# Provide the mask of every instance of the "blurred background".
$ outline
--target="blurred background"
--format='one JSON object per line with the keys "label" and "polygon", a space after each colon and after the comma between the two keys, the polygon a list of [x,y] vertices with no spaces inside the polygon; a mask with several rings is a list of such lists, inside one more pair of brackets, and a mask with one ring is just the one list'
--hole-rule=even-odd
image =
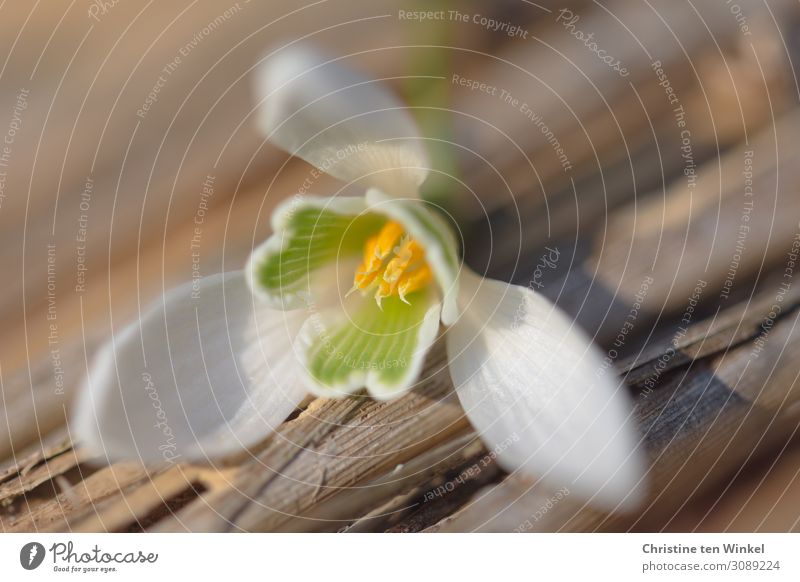
{"label": "blurred background", "polygon": [[[305,41],[384,82],[408,103],[425,133],[436,169],[424,192],[458,217],[465,229],[464,258],[472,267],[546,293],[592,334],[631,387],[660,488],[645,514],[612,522],[566,503],[527,529],[781,531],[800,528],[800,450],[794,438],[800,417],[796,385],[800,339],[794,336],[800,285],[793,280],[800,230],[800,117],[797,73],[800,44],[799,0],[490,1],[322,0],[315,2],[68,0],[12,1],[0,6],[0,269],[4,282],[0,300],[0,522],[3,530],[62,529],[227,529],[205,517],[230,501],[231,489],[248,491],[248,461],[221,469],[184,469],[164,479],[158,469],[94,468],[71,444],[65,427],[71,401],[96,347],[166,289],[193,277],[242,268],[252,247],[269,235],[269,214],[276,204],[301,188],[309,167],[270,146],[254,127],[253,68],[290,42]],[[342,520],[367,530],[476,529],[518,530],[542,502],[532,485],[506,480],[496,467],[429,512],[398,510],[393,521]],[[410,500],[459,473],[459,464],[429,460],[427,481],[411,480],[357,510],[362,517],[405,495]],[[342,486],[382,482],[388,462],[349,473]],[[255,508],[241,529],[315,529],[320,525],[274,524]],[[453,440],[466,465],[485,453]],[[339,191],[342,185],[323,177],[313,185],[320,195]],[[437,435],[437,447],[468,428]],[[425,446],[393,461],[411,463]],[[518,503],[520,491],[535,497]]]}

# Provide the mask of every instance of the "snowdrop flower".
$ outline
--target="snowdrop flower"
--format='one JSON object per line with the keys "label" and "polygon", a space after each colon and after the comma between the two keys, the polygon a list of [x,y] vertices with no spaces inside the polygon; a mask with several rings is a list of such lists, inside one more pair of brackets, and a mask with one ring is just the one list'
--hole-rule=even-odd
{"label": "snowdrop flower", "polygon": [[73,433],[85,445],[108,457],[171,461],[214,458],[250,446],[272,432],[309,393],[322,397],[344,397],[363,390],[376,399],[389,400],[403,395],[417,383],[426,354],[441,332],[445,335],[450,374],[466,415],[503,468],[528,474],[607,508],[631,507],[640,500],[642,467],[625,393],[609,375],[601,374],[602,360],[597,350],[569,318],[531,289],[482,278],[461,263],[453,227],[418,197],[418,188],[427,176],[428,161],[414,122],[403,105],[374,82],[307,49],[285,49],[265,61],[258,74],[259,126],[273,143],[313,164],[315,173],[323,170],[345,181],[365,184],[364,197],[297,196],[283,203],[272,215],[272,236],[254,251],[245,270],[208,277],[173,290],[102,349],[89,373],[73,424]]}

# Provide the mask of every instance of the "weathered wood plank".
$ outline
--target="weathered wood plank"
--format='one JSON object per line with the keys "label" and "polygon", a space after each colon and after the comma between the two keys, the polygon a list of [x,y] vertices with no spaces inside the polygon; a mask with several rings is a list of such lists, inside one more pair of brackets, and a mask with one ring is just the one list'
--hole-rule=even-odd
{"label": "weathered wood plank", "polygon": [[[532,35],[531,43],[509,42],[499,54],[481,59],[484,68],[468,73],[498,91],[494,94],[463,90],[454,92],[458,143],[480,144],[480,158],[464,151],[466,179],[471,189],[456,211],[473,200],[481,202],[470,209],[477,216],[492,213],[483,230],[508,222],[508,229],[493,247],[495,273],[507,273],[520,247],[526,252],[573,237],[576,231],[596,228],[596,219],[617,205],[652,191],[683,171],[680,131],[675,129],[674,110],[682,106],[691,137],[694,159],[698,164],[760,129],[796,100],[792,66],[778,33],[794,35],[798,6],[790,1],[773,4],[776,22],[757,0],[739,4],[756,32],[744,37],[725,5],[710,3],[692,6],[668,0],[644,3],[616,2],[573,7],[569,17],[561,17],[559,5]],[[591,34],[602,50],[620,60],[629,74],[624,76],[595,57],[573,33]],[[471,250],[478,260],[488,261],[485,245],[478,239]],[[667,84],[674,92],[676,103],[665,91]]]}
{"label": "weathered wood plank", "polygon": [[86,475],[77,483],[45,502],[8,520],[5,529],[9,531],[31,531],[35,530],[64,531],[69,530],[69,519],[95,509],[108,498],[124,496],[131,486],[142,482],[149,478],[144,468],[137,464],[118,463],[101,469],[96,472]]}
{"label": "weathered wood plank", "polygon": [[[657,321],[681,316],[692,296],[706,313],[747,298],[772,268],[779,268],[800,230],[797,218],[800,214],[800,170],[795,159],[800,131],[800,111],[795,109],[742,145],[732,148],[730,152],[697,168],[695,178],[680,177],[661,195],[631,202],[610,216],[607,226],[576,247],[557,247],[561,258],[555,269],[542,269],[544,277],[534,283],[572,315],[602,344],[609,345],[620,331],[620,325],[635,311],[635,326],[627,338],[650,333]],[[520,284],[527,284],[531,266],[519,270]]]}
{"label": "weathered wood plank", "polygon": [[441,346],[427,362],[423,387],[391,403],[379,403],[362,397],[335,401],[315,400],[297,419],[287,422],[261,453],[240,465],[234,487],[205,496],[181,511],[177,517],[188,528],[196,531],[239,530],[315,529],[315,518],[310,513],[314,507],[340,494],[391,473],[397,467],[465,432],[470,427],[453,393]]}

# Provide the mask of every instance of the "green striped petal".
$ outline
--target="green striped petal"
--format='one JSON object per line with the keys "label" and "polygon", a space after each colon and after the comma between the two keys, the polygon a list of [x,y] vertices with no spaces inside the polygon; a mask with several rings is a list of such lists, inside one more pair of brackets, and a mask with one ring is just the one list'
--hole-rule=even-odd
{"label": "green striped petal", "polygon": [[333,310],[313,315],[307,320],[297,337],[295,348],[306,372],[308,388],[315,395],[323,397],[343,397],[365,386],[372,397],[385,400],[399,396],[409,389],[418,378],[426,354],[437,336],[441,306],[434,292],[421,291],[408,295],[409,306],[395,296],[384,298],[380,308],[371,297],[358,297],[344,309]]}
{"label": "green striped petal", "polygon": [[[366,212],[365,200],[360,197],[331,198],[304,196],[288,200],[278,207],[272,217],[273,235],[254,251],[248,263],[249,282],[254,293],[277,309],[295,309],[305,307],[316,301],[320,290],[331,290],[331,284],[315,285],[313,280],[326,268],[354,262],[352,272],[368,237],[379,231],[386,220],[385,216]],[[350,273],[344,284],[349,288],[352,277]]]}

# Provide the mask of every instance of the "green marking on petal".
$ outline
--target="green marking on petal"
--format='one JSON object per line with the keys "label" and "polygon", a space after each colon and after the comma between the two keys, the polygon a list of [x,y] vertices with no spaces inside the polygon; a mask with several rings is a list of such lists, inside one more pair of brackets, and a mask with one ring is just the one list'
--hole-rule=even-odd
{"label": "green marking on petal", "polygon": [[349,317],[343,317],[331,325],[323,325],[318,318],[312,317],[307,324],[308,328],[304,345],[306,370],[317,386],[315,392],[323,395],[326,388],[338,395],[351,392],[366,386],[374,396],[386,398],[401,393],[413,383],[417,376],[425,353],[435,338],[438,330],[439,307],[433,309],[432,294],[427,291],[420,291],[408,295],[409,304],[403,303],[398,296],[384,297],[381,308],[370,298],[365,298]]}
{"label": "green marking on petal", "polygon": [[373,213],[354,215],[343,214],[315,205],[302,205],[297,208],[287,212],[284,225],[265,244],[265,250],[255,265],[254,280],[261,289],[274,298],[288,298],[309,290],[309,275],[329,263],[341,259],[360,255],[366,239],[379,230],[386,220],[383,216]]}

